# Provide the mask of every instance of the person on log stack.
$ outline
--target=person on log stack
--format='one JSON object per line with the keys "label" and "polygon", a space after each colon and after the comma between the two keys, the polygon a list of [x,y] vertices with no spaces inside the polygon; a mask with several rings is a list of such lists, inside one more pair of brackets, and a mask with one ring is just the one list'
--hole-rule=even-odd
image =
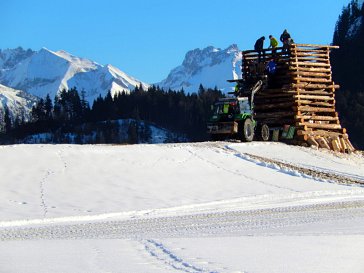
{"label": "person on log stack", "polygon": [[269,35],[270,43],[269,47],[267,48],[272,48],[272,56],[275,57],[276,55],[276,49],[278,45],[278,41],[271,35]]}
{"label": "person on log stack", "polygon": [[286,29],[285,29],[281,35],[280,38],[280,40],[283,44],[283,48],[282,52],[289,52],[289,47],[291,39],[292,40],[290,35]]}
{"label": "person on log stack", "polygon": [[266,65],[267,81],[268,86],[271,88],[275,87],[275,74],[277,69],[277,65],[273,58],[272,57]]}
{"label": "person on log stack", "polygon": [[261,62],[261,57],[263,51],[263,60],[264,62],[265,56],[264,50],[263,50],[265,37],[263,36],[257,40],[254,46],[254,50],[257,51],[258,55],[258,62]]}
{"label": "person on log stack", "polygon": [[267,73],[272,75],[275,74],[277,66],[273,58],[271,59],[270,59],[266,66],[266,71]]}

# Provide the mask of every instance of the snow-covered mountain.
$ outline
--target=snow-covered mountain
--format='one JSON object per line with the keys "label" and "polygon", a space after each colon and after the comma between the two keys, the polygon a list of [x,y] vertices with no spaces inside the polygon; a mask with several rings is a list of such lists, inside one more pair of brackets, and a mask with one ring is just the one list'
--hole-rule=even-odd
{"label": "snow-covered mountain", "polygon": [[53,99],[59,90],[75,87],[80,91],[84,89],[86,98],[91,104],[100,94],[103,98],[110,89],[112,95],[123,91],[128,92],[141,84],[145,88],[149,88],[147,84],[128,75],[112,65],[102,65],[90,60],[74,56],[65,51],[54,51],[44,48],[38,51],[26,50],[20,48],[0,51],[0,83],[7,86],[30,93],[30,94],[44,98],[48,93]]}
{"label": "snow-covered mountain", "polygon": [[8,108],[11,119],[14,120],[17,118],[25,120],[25,121],[29,119],[29,114],[33,105],[39,100],[34,96],[20,90],[16,90],[5,86],[0,84],[0,124],[4,122],[4,117],[5,109]]}
{"label": "snow-covered mountain", "polygon": [[156,84],[165,89],[179,90],[183,88],[187,92],[196,92],[201,84],[206,88],[212,88],[216,87],[224,91],[230,91],[234,84],[228,83],[227,79],[235,79],[241,76],[241,55],[237,45],[233,44],[224,50],[210,46],[203,49],[196,49],[188,51],[182,64],[175,68],[170,72],[166,79]]}
{"label": "snow-covered mountain", "polygon": [[36,52],[30,49],[26,50],[25,50],[21,47],[19,47],[15,49],[9,49],[1,50],[0,48],[0,76],[3,72],[1,71],[5,70],[10,69],[17,65],[17,64],[22,62],[26,59],[32,56],[32,55]]}

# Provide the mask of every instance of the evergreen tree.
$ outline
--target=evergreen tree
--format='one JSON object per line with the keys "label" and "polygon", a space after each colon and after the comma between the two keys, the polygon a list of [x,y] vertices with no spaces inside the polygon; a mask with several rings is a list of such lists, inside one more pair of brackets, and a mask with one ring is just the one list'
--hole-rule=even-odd
{"label": "evergreen tree", "polygon": [[5,129],[5,133],[9,133],[10,132],[12,128],[12,124],[9,110],[7,106],[5,106],[4,113],[4,117]]}
{"label": "evergreen tree", "polygon": [[129,123],[128,132],[128,143],[131,144],[135,144],[139,143],[139,139],[138,132],[139,126],[138,122],[134,121],[132,121]]}
{"label": "evergreen tree", "polygon": [[352,142],[357,148],[364,149],[364,141],[361,134],[364,130],[364,72],[363,68],[364,58],[364,36],[363,15],[364,13],[363,6],[359,7],[357,1],[352,1],[348,6],[344,8],[338,19],[333,37],[333,44],[341,46],[340,48],[332,51],[331,60],[333,72],[333,80],[342,86],[336,94],[336,102],[337,110],[340,115],[341,124],[347,129]]}
{"label": "evergreen tree", "polygon": [[49,94],[47,94],[44,104],[45,117],[48,121],[49,120],[52,118],[53,106],[52,100],[50,98]]}

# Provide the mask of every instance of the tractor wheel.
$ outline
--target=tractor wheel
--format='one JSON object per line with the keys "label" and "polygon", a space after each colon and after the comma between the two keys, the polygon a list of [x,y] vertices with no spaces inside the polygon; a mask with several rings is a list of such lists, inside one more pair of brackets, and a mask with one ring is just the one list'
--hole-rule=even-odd
{"label": "tractor wheel", "polygon": [[254,136],[254,126],[252,121],[250,118],[246,118],[242,125],[241,140],[246,142],[250,142],[253,140]]}
{"label": "tractor wheel", "polygon": [[259,127],[259,140],[265,141],[269,141],[270,137],[270,132],[269,128],[267,124],[263,124],[263,125]]}

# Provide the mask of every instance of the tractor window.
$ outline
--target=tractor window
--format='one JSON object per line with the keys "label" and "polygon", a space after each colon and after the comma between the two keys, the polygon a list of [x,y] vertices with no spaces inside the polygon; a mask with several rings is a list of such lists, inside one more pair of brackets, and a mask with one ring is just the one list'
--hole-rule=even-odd
{"label": "tractor window", "polygon": [[213,114],[223,114],[224,112],[224,104],[215,104],[213,107]]}
{"label": "tractor window", "polygon": [[234,114],[239,113],[239,108],[235,102],[224,102],[222,103],[217,103],[214,105],[212,110],[213,114],[221,115],[222,114]]}
{"label": "tractor window", "polygon": [[240,112],[243,113],[247,113],[251,114],[251,110],[250,105],[248,100],[241,100],[240,102],[239,100]]}

